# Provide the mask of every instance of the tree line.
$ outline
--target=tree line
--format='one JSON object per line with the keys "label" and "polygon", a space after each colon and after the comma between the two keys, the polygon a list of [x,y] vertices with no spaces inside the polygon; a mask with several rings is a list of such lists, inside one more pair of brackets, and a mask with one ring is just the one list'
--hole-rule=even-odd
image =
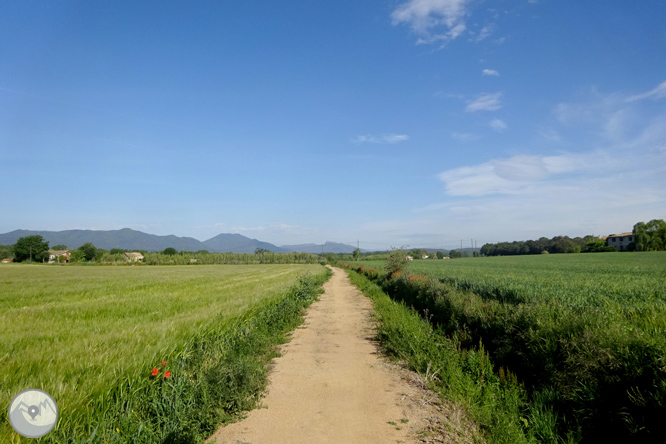
{"label": "tree line", "polygon": [[70,251],[70,262],[77,263],[128,264],[125,252],[139,252],[144,256],[143,263],[150,265],[184,265],[207,264],[273,264],[304,263],[309,264],[323,262],[327,259],[320,255],[304,253],[276,253],[262,249],[257,249],[254,253],[211,253],[205,250],[194,252],[178,251],[174,248],[167,248],[160,252],[149,252],[145,250],[129,250],[116,248],[108,250],[97,248],[89,242],[76,249],[69,249],[64,245],[57,245],[50,248],[49,243],[43,239],[41,235],[34,235],[21,238],[12,246],[0,246],[0,259],[12,258],[14,262],[48,262],[50,254],[48,250],[65,250]]}
{"label": "tree line", "polygon": [[[589,236],[571,238],[567,236],[556,236],[551,239],[542,237],[537,240],[491,243],[484,244],[480,251],[483,256],[516,255],[570,253],[605,252],[616,252],[617,248],[613,246],[607,246],[606,240],[593,236]],[[627,246],[627,251],[661,251],[666,250],[666,224],[664,220],[655,219],[645,223],[640,221],[634,225],[632,233],[634,240]]]}

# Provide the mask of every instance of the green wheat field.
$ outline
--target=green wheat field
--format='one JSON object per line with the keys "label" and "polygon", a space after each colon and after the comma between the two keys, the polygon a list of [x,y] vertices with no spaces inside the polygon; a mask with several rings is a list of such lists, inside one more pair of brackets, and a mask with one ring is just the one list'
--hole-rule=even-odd
{"label": "green wheat field", "polygon": [[[219,331],[232,320],[251,312],[253,308],[284,293],[304,274],[323,274],[325,269],[320,265],[234,265],[150,267],[81,267],[8,264],[0,268],[0,406],[7,406],[14,395],[27,388],[44,389],[56,399],[61,413],[61,421],[83,415],[94,406],[104,406],[104,395],[121,381],[146,377],[165,360],[169,364],[191,337],[205,331]],[[4,414],[0,429],[0,442],[8,442],[12,431]]]}

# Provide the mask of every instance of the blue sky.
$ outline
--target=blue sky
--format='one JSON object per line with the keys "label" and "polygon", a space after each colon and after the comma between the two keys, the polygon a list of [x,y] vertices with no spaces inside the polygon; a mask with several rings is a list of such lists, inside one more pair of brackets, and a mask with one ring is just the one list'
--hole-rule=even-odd
{"label": "blue sky", "polygon": [[223,232],[239,233],[277,244],[344,242],[370,249],[404,245],[452,248],[476,238],[478,243],[631,231],[633,223],[666,216],[666,3],[662,1],[448,0],[280,1],[247,0],[240,2],[5,1],[0,7],[0,233],[18,229],[115,229],[128,227],[155,234],[189,236],[204,240]]}

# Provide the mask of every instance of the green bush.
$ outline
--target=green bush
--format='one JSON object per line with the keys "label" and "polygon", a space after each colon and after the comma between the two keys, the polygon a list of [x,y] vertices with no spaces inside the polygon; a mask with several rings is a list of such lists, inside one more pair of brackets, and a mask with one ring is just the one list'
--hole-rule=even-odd
{"label": "green bush", "polygon": [[385,269],[387,274],[390,275],[399,271],[406,272],[408,263],[407,256],[407,252],[401,249],[396,249],[394,248],[387,256]]}

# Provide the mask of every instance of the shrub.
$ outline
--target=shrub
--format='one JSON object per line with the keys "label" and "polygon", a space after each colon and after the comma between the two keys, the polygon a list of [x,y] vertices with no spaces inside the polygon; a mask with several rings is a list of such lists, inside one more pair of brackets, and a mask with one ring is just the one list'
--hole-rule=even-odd
{"label": "shrub", "polygon": [[388,255],[385,269],[388,276],[399,271],[406,272],[408,263],[407,256],[407,252],[401,249],[392,248],[392,252]]}

